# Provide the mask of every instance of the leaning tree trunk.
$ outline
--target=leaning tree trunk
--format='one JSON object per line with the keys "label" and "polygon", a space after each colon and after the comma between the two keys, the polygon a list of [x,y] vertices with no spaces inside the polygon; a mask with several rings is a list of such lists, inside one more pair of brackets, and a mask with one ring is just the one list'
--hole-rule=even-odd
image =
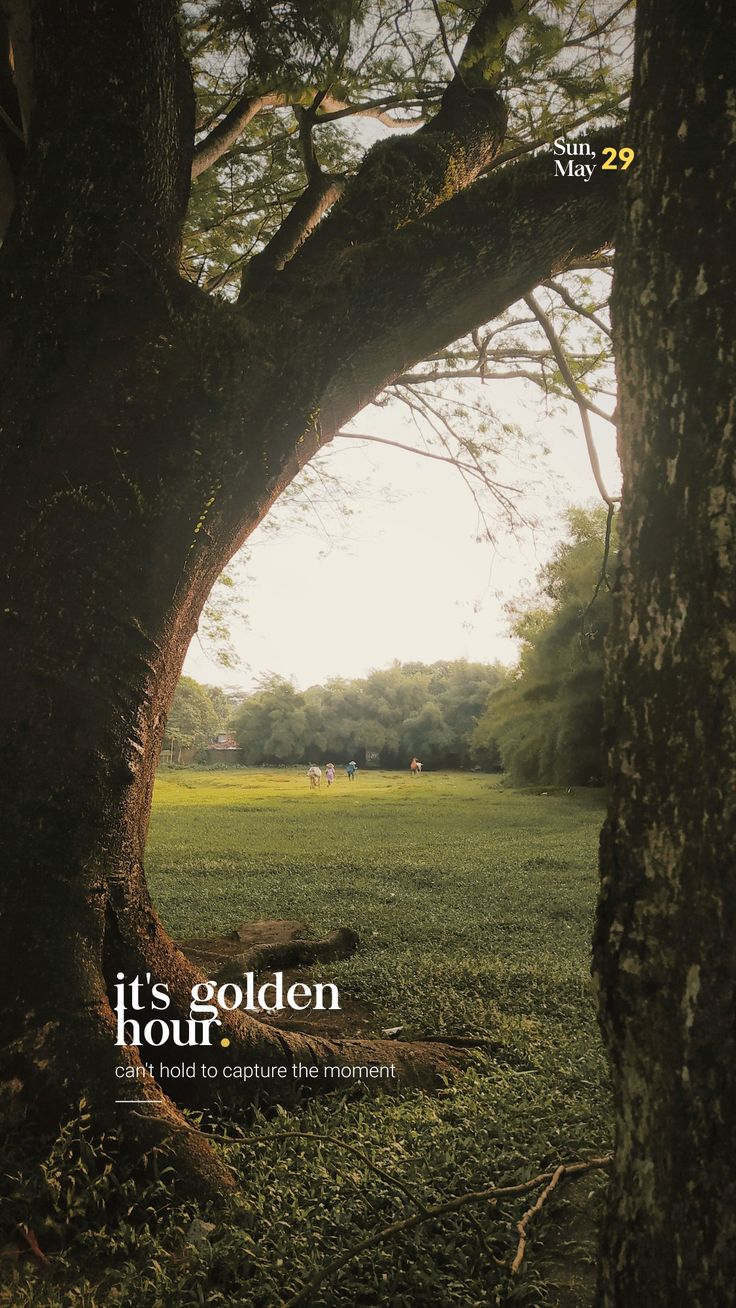
{"label": "leaning tree trunk", "polygon": [[736,1303],[736,875],[736,426],[734,422],[736,247],[734,131],[736,20],[729,0],[664,4],[641,0],[637,15],[637,57],[628,142],[638,153],[626,191],[623,230],[619,231],[614,310],[621,392],[621,447],[625,483],[616,621],[608,683],[612,799],[602,842],[602,884],[595,948],[603,1030],[612,1065],[616,1112],[616,1149],[597,1301],[600,1305],[707,1308]]}
{"label": "leaning tree trunk", "polygon": [[[110,999],[118,972],[166,982],[173,1004],[169,1016],[187,1018],[192,985],[202,978],[168,938],[149,901],[142,867],[154,776],[168,707],[203,600],[239,537],[230,516],[212,511],[214,476],[204,448],[193,474],[194,442],[207,446],[206,422],[193,425],[192,414],[202,410],[199,388],[189,385],[183,351],[171,339],[153,391],[147,354],[154,351],[165,318],[151,312],[157,288],[149,285],[146,310],[113,302],[105,310],[113,344],[103,350],[105,385],[88,371],[99,320],[77,341],[83,365],[56,373],[53,355],[40,350],[23,392],[32,394],[32,431],[11,400],[4,411],[4,431],[25,450],[22,474],[5,478],[1,548],[10,573],[4,594],[5,666],[2,755],[4,898],[0,943],[1,990],[10,1100],[29,1097],[62,1111],[71,1096],[92,1093],[98,1114],[116,1098],[114,1028]],[[230,1038],[229,1058],[278,1064],[358,1061],[352,1042],[331,1042],[276,1031],[244,1015],[232,1014],[220,1033]],[[244,535],[275,493],[274,478],[254,475],[249,515],[238,512],[237,532]],[[402,1064],[402,1050],[362,1046],[361,1057]],[[132,365],[124,340],[131,315],[144,367]],[[419,1058],[424,1071],[446,1069],[450,1061],[439,1049]],[[199,1102],[223,1088],[220,1081],[197,1080]],[[175,1115],[166,1103],[156,1109],[165,1135]],[[148,1079],[135,1086],[152,1099],[161,1099],[161,1088]],[[73,458],[63,429],[79,431]],[[166,467],[173,445],[182,473]],[[196,1060],[225,1058],[218,1045]],[[205,1178],[213,1171],[207,1155],[201,1161]],[[126,1049],[122,1059],[138,1061],[137,1051]],[[151,1143],[152,1115],[143,1142]]]}
{"label": "leaning tree trunk", "polygon": [[[178,278],[176,262],[188,191],[193,131],[191,89],[176,40],[175,3],[111,1],[103,16],[80,2],[39,8],[34,33],[38,98],[24,190],[0,262],[0,431],[0,541],[4,678],[0,703],[0,827],[3,843],[0,928],[0,1110],[6,1123],[32,1114],[54,1121],[86,1094],[99,1118],[110,1115],[119,1092],[116,1064],[141,1062],[137,1049],[115,1047],[111,996],[119,972],[165,982],[172,1000],[171,1017],[188,1018],[192,984],[203,979],[169,939],[150,903],[142,869],[154,774],[171,697],[204,601],[221,568],[316,446],[313,417],[319,367],[293,382],[263,358],[285,331],[280,316],[256,357],[256,329],[230,308],[212,304]],[[231,1059],[269,1064],[391,1062],[409,1079],[433,1079],[463,1059],[440,1047],[325,1040],[276,1030],[236,1012],[222,1021]],[[136,1092],[155,1102],[135,1130],[143,1148],[166,1138],[192,1182],[218,1189],[230,1178],[204,1143],[182,1133],[179,1111],[149,1078],[136,1082]],[[201,1099],[222,1089],[221,1081],[197,1080]],[[218,1044],[208,1055],[214,1062],[227,1056]],[[104,106],[104,132],[95,126]]]}
{"label": "leaning tree trunk", "polygon": [[[110,999],[119,972],[166,982],[173,1003],[167,1016],[188,1018],[192,984],[203,979],[168,938],[150,903],[142,868],[154,776],[168,708],[202,604],[224,563],[275,496],[291,467],[275,454],[272,465],[242,470],[250,438],[241,405],[251,382],[220,375],[217,388],[239,399],[237,421],[221,403],[213,427],[211,389],[192,368],[191,340],[206,335],[206,315],[177,300],[177,288],[138,272],[135,297],[108,288],[100,308],[64,298],[73,334],[58,365],[61,319],[47,344],[35,299],[10,313],[12,384],[5,387],[1,421],[9,453],[4,462],[0,547],[7,574],[3,600],[5,682],[0,707],[4,909],[0,921],[0,1002],[3,1014],[6,1109],[17,1114],[29,1099],[57,1113],[85,1092],[99,1114],[111,1109],[120,1087],[113,1074],[118,1059],[139,1062],[136,1049],[117,1050]],[[391,1062],[421,1080],[448,1069],[453,1056],[440,1048],[334,1042],[279,1031],[236,1012],[222,1026],[231,1048],[197,1052],[197,1061],[225,1059],[279,1063]],[[224,1181],[205,1149],[188,1146],[179,1161],[202,1180]],[[177,1114],[165,1100],[148,1115],[143,1143],[170,1133]],[[243,498],[220,507],[218,488],[228,477],[241,479]],[[223,1089],[221,1080],[196,1080],[199,1102]],[[229,467],[221,432],[234,441],[237,428],[237,466]],[[147,1078],[135,1087],[152,1100],[162,1099],[161,1088]],[[292,432],[303,432],[307,417],[294,406]],[[36,338],[41,343],[23,360],[23,342]]]}

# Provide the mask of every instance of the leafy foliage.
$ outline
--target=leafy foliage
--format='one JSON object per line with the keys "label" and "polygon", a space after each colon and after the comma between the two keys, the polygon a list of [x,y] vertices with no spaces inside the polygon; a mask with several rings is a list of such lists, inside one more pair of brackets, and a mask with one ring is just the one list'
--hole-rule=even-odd
{"label": "leafy foliage", "polygon": [[227,725],[232,709],[225,693],[218,687],[203,686],[190,676],[182,676],[179,681],[168,717],[164,745],[171,755],[171,761],[179,761],[183,749],[208,744],[216,733]]}
{"label": "leafy foliage", "polygon": [[607,585],[600,583],[603,560],[606,512],[572,509],[566,516],[571,534],[540,573],[538,599],[517,613],[513,631],[524,642],[518,670],[498,692],[492,695],[473,736],[473,749],[481,759],[491,743],[498,742],[506,768],[517,783],[600,784],[604,773],[603,717],[603,647],[611,616],[611,596]]}
{"label": "leafy foliage", "polygon": [[[405,765],[415,753],[429,766],[466,767],[470,761],[470,735],[491,691],[502,682],[505,674],[501,666],[458,661],[429,664],[395,662],[390,668],[372,672],[366,679],[347,680],[336,678],[301,693],[280,677],[269,678],[258,691],[247,698],[233,722],[246,763],[278,762],[283,763],[315,759],[356,760],[363,765],[367,757],[383,766]],[[498,755],[490,748],[484,760],[487,766],[498,767]]]}

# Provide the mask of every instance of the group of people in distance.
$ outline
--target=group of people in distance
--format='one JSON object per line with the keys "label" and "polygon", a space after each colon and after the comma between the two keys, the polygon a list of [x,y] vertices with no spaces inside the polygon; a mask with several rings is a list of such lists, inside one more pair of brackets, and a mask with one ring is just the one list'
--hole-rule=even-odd
{"label": "group of people in distance", "polygon": [[[307,775],[311,789],[320,788],[322,776],[322,770],[317,764],[311,764],[307,771]],[[334,763],[327,763],[325,766],[325,775],[328,787],[332,785],[335,779],[336,771]],[[348,780],[352,782],[358,769],[355,761],[351,760],[346,766],[346,773]]]}
{"label": "group of people in distance", "polygon": [[[323,773],[321,768],[316,764],[310,764],[306,774],[309,780],[310,789],[320,788]],[[325,775],[328,787],[332,785],[335,779],[336,771],[334,763],[326,763],[325,768]],[[411,775],[415,776],[422,771],[423,763],[413,756],[409,765]],[[346,766],[346,774],[349,781],[353,781],[358,769],[357,763],[352,759]]]}

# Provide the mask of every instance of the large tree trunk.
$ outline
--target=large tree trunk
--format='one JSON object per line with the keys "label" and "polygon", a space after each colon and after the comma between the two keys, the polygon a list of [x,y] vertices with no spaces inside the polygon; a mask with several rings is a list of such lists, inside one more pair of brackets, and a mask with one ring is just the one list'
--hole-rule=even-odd
{"label": "large tree trunk", "polygon": [[602,884],[595,948],[603,1030],[612,1063],[616,1109],[616,1153],[602,1254],[599,1305],[707,1308],[736,1303],[736,953],[734,948],[736,813],[736,438],[733,408],[735,350],[734,69],[736,22],[730,0],[664,4],[641,0],[637,15],[637,58],[628,143],[637,150],[618,239],[614,312],[621,391],[621,448],[625,477],[616,622],[608,685],[612,799],[602,842]]}
{"label": "large tree trunk", "polygon": [[[154,776],[168,707],[202,604],[231,551],[259,518],[292,468],[252,469],[243,502],[219,508],[217,487],[228,472],[220,435],[234,430],[222,405],[212,426],[209,396],[191,366],[187,341],[202,322],[184,303],[173,325],[169,299],[152,280],[141,278],[145,294],[132,303],[114,290],[75,332],[77,356],[58,369],[54,351],[40,348],[29,366],[14,358],[13,376],[23,382],[5,388],[2,418],[10,453],[5,461],[0,546],[8,575],[3,592],[4,661],[6,674],[0,711],[0,820],[5,846],[0,934],[0,1004],[4,1023],[6,1111],[17,1116],[32,1102],[58,1114],[83,1093],[92,1097],[98,1115],[111,1110],[120,1090],[113,1071],[118,1058],[138,1063],[136,1050],[116,1050],[110,997],[119,972],[166,982],[173,1003],[169,1016],[188,1017],[192,985],[202,978],[168,938],[149,901],[142,868]],[[197,1061],[237,1058],[269,1064],[376,1061],[396,1063],[408,1077],[433,1079],[454,1061],[448,1050],[332,1042],[277,1031],[243,1014],[233,1014],[222,1027],[231,1048],[197,1052]],[[206,1149],[173,1136],[193,1178],[221,1185],[224,1179]],[[149,1115],[141,1142],[170,1135],[178,1114],[164,1099]],[[222,1093],[221,1080],[183,1082],[191,1103]],[[38,314],[32,305],[10,319],[19,350]],[[148,1079],[134,1084],[151,1100],[161,1100],[161,1088]],[[306,417],[294,406],[293,431],[303,432]],[[247,424],[241,422],[238,439],[247,450]],[[24,450],[17,469],[13,451]]]}
{"label": "large tree trunk", "polygon": [[[40,8],[34,40],[39,97],[34,120],[36,150],[0,264],[1,477],[2,637],[4,677],[0,707],[0,825],[3,841],[0,929],[1,1105],[6,1123],[31,1114],[53,1121],[87,1095],[99,1119],[114,1113],[117,1063],[140,1064],[139,1051],[115,1047],[111,996],[119,972],[167,983],[173,1016],[188,1018],[192,984],[203,979],[168,938],[148,899],[142,865],[154,776],[169,704],[203,603],[222,566],[317,445],[310,423],[318,376],[293,388],[270,366],[271,403],[264,395],[263,358],[253,359],[253,327],[178,281],[176,260],[191,160],[191,95],[177,45],[173,3],[125,2],[90,20],[75,5]],[[456,1060],[448,1049],[330,1041],[279,1031],[236,1012],[223,1023],[230,1058],[267,1064],[393,1062],[407,1079],[434,1080]],[[186,1135],[174,1104],[148,1078],[134,1083],[151,1108],[134,1133],[143,1149],[164,1138],[193,1182],[213,1188],[230,1179],[205,1144]],[[61,48],[80,65],[81,102],[71,103],[59,72]],[[222,1082],[196,1079],[197,1102],[222,1092]],[[116,66],[119,81],[111,104],[105,79]],[[86,128],[106,106],[105,133]],[[218,1045],[206,1055],[214,1062],[227,1056]]]}

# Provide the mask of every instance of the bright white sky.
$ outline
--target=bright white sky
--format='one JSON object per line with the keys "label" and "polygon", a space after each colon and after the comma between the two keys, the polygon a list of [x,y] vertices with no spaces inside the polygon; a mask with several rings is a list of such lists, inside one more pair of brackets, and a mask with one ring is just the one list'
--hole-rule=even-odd
{"label": "bright white sky", "polygon": [[[524,382],[494,383],[493,404],[503,400],[506,414],[521,425],[538,451],[525,466],[499,468],[499,480],[526,487],[520,508],[540,523],[534,530],[520,528],[514,537],[499,521],[497,544],[476,543],[477,511],[465,486],[454,468],[380,445],[336,440],[329,466],[347,482],[362,484],[350,518],[343,524],[320,504],[324,527],[289,525],[289,515],[276,507],[272,516],[287,522],[278,532],[261,527],[249,542],[247,566],[239,569],[239,590],[247,621],[232,623],[233,645],[240,659],[240,667],[223,669],[195,636],[183,670],[201,682],[251,689],[263,674],[276,673],[291,678],[300,689],[334,676],[359,677],[392,661],[454,659],[515,662],[516,643],[509,635],[505,603],[533,590],[534,574],[560,538],[564,506],[599,503],[575,410],[567,418],[540,420],[538,405],[530,403]],[[358,418],[354,428],[416,444],[416,432],[383,409]],[[620,488],[613,428],[600,422],[596,429],[603,472],[612,494]],[[478,389],[478,398],[491,397],[491,386]]]}

